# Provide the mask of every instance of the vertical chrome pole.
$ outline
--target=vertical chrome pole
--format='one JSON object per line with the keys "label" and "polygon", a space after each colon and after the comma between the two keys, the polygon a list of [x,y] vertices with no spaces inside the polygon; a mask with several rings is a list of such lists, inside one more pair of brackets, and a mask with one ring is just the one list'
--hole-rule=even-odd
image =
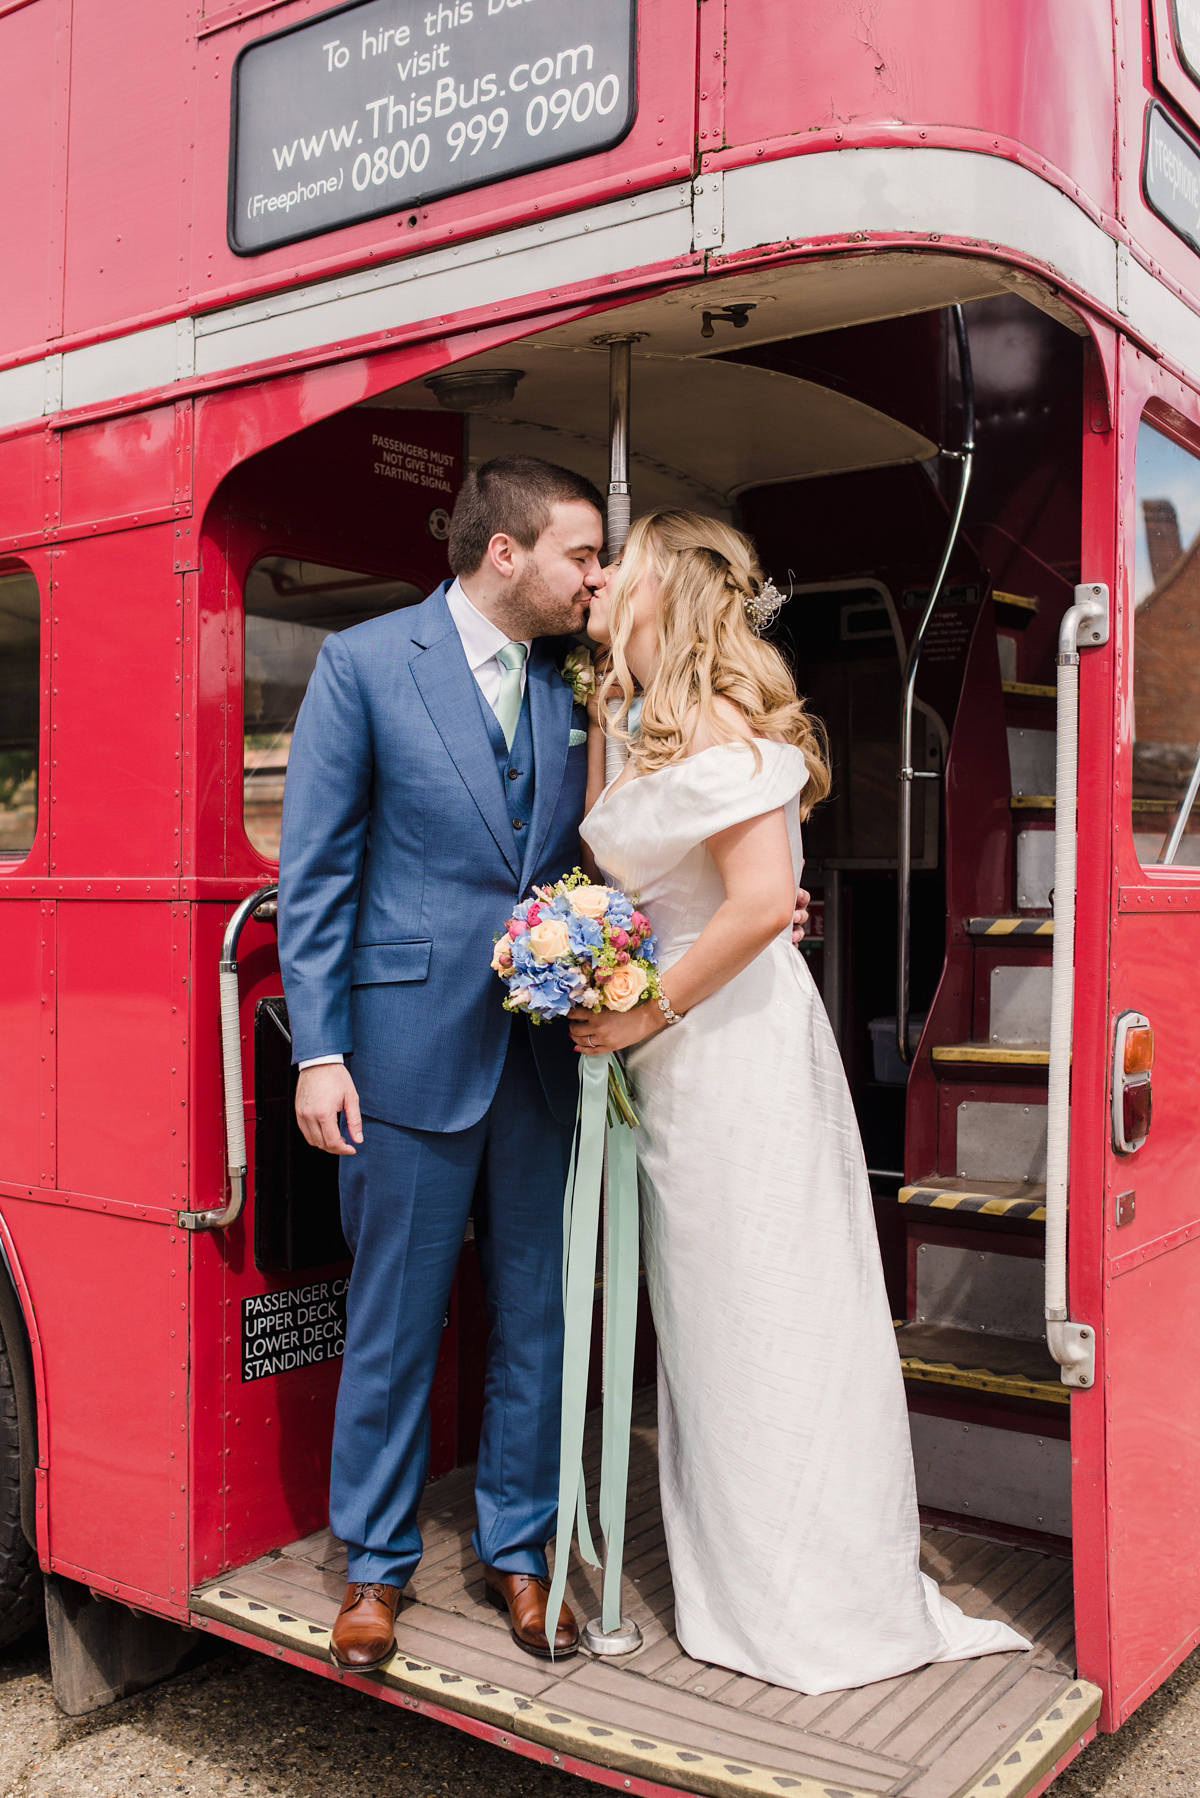
{"label": "vertical chrome pole", "polygon": [[629,415],[631,370],[631,347],[636,335],[609,336],[609,477],[607,493],[607,548],[610,561],[623,549],[629,530],[631,514]]}
{"label": "vertical chrome pole", "polygon": [[[630,440],[631,347],[642,338],[642,333],[613,334],[596,337],[594,343],[609,348],[609,474],[606,511],[606,546],[610,563],[624,549],[631,522]],[[605,744],[605,776],[610,783],[621,773],[627,759],[624,745],[610,736]]]}
{"label": "vertical chrome pole", "polygon": [[900,764],[899,773],[896,1048],[905,1065],[912,1061],[908,1037],[909,997],[909,960],[911,925],[911,894],[912,780],[938,777],[930,771],[912,768],[913,708],[918,667],[925,639],[946,579],[961,528],[975,451],[975,405],[969,342],[961,305],[950,308],[955,326],[961,376],[963,417],[963,449],[955,455],[960,464],[960,479],[956,502],[942,557],[904,666],[900,723]]}

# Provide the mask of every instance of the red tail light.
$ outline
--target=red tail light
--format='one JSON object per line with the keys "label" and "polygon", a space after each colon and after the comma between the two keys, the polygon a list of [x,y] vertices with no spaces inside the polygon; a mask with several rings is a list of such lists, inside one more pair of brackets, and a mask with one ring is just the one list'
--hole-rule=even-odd
{"label": "red tail light", "polygon": [[1120,1014],[1116,1022],[1113,1063],[1112,1118],[1114,1148],[1121,1154],[1132,1154],[1142,1147],[1150,1132],[1153,1107],[1151,1077],[1154,1054],[1154,1034],[1148,1019],[1141,1014],[1131,1011]]}

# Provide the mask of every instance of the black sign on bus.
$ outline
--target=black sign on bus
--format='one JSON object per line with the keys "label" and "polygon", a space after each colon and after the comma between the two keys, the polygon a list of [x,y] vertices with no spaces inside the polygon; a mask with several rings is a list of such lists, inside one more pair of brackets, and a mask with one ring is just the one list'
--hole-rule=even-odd
{"label": "black sign on bus", "polygon": [[610,148],[626,136],[636,117],[636,0],[357,0],[352,4],[246,45],[233,72],[228,240],[236,254],[247,255]]}
{"label": "black sign on bus", "polygon": [[348,1277],[344,1276],[250,1296],[242,1299],[242,1382],[249,1382],[343,1356],[345,1341],[345,1308]]}
{"label": "black sign on bus", "polygon": [[1158,104],[1152,102],[1147,111],[1143,184],[1147,204],[1194,250],[1200,252],[1200,146],[1176,124]]}

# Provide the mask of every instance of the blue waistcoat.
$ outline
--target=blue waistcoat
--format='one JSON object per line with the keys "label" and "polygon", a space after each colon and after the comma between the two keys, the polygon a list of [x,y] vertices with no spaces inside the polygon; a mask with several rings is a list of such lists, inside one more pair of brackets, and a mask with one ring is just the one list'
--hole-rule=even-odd
{"label": "blue waistcoat", "polygon": [[527,681],[511,749],[506,745],[502,731],[494,712],[480,690],[478,699],[492,746],[505,804],[508,809],[516,851],[523,858],[536,791],[536,771],[533,739],[529,710],[529,686]]}

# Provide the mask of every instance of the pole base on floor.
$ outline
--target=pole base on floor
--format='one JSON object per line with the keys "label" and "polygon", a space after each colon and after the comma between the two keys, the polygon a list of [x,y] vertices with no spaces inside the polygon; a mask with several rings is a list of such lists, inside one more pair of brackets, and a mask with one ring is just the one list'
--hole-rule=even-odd
{"label": "pole base on floor", "polygon": [[630,1654],[642,1646],[643,1638],[639,1627],[630,1619],[623,1617],[617,1629],[607,1633],[602,1629],[600,1617],[586,1623],[581,1633],[581,1644],[594,1655],[610,1657]]}

